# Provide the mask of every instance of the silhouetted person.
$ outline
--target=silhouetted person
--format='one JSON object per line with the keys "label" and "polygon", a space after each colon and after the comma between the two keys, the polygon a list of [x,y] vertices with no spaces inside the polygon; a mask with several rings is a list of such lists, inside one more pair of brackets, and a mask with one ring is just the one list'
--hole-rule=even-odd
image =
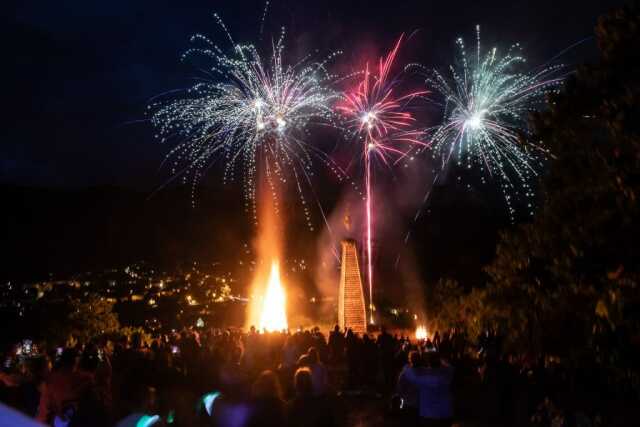
{"label": "silhouetted person", "polygon": [[419,389],[414,377],[425,374],[421,356],[418,351],[411,351],[409,354],[409,361],[400,373],[397,384],[397,393],[402,400],[400,405],[402,410],[404,425],[409,425],[413,426],[417,425],[419,414]]}
{"label": "silhouetted person", "polygon": [[109,418],[110,414],[110,369],[105,369],[100,365],[104,365],[100,359],[106,357],[99,354],[96,346],[87,346],[83,352],[76,371],[91,378],[92,386],[83,392],[78,402],[76,412],[68,427],[106,427],[111,425]]}
{"label": "silhouetted person", "polygon": [[42,388],[37,419],[42,422],[51,424],[54,420],[57,417],[64,421],[72,419],[78,409],[78,405],[82,396],[90,390],[93,384],[93,379],[90,374],[76,371],[76,366],[77,352],[73,349],[65,349],[60,358],[58,367],[50,376]]}
{"label": "silhouetted person", "polygon": [[260,374],[258,378],[254,383],[252,389],[252,410],[247,427],[280,427],[284,425],[286,421],[285,414],[285,405],[283,400],[279,381],[275,373],[271,371],[265,371]]}
{"label": "silhouetted person", "polygon": [[433,340],[433,344],[436,350],[439,351],[440,351],[441,339],[439,332],[440,331],[436,331]]}
{"label": "silhouetted person", "polygon": [[327,369],[320,360],[317,350],[312,346],[307,353],[308,361],[308,367],[311,373],[312,378],[313,392],[314,396],[319,396],[325,394],[328,388],[328,374]]}
{"label": "silhouetted person", "polygon": [[149,419],[154,416],[157,409],[156,396],[156,391],[154,388],[134,383],[130,388],[128,388],[124,397],[125,401],[127,415],[122,419],[118,421],[115,427],[136,427],[142,425],[141,420],[145,419]]}
{"label": "silhouetted person", "polygon": [[361,362],[364,369],[363,376],[364,374],[364,381],[367,386],[371,388],[375,386],[378,370],[378,349],[375,342],[366,334],[364,334],[362,342],[362,346],[363,356]]}
{"label": "silhouetted person", "polygon": [[407,371],[407,379],[412,383],[416,385],[419,391],[419,409],[420,423],[422,426],[447,427],[451,425],[453,416],[453,399],[451,389],[451,384],[453,377],[453,368],[447,365],[442,364],[439,354],[435,352],[427,353],[426,359],[427,369],[421,370],[419,372]]}
{"label": "silhouetted person", "polygon": [[380,362],[384,379],[384,383],[386,391],[392,390],[394,384],[396,371],[395,370],[394,358],[395,354],[395,346],[396,344],[394,339],[391,335],[387,333],[386,329],[382,326],[381,332],[377,339],[377,343],[380,357]]}
{"label": "silhouetted person", "polygon": [[338,363],[342,362],[344,358],[345,344],[345,338],[338,325],[336,325],[331,333],[330,332],[328,347],[329,345],[330,359],[331,363]]}
{"label": "silhouetted person", "polygon": [[40,400],[41,394],[51,370],[51,364],[48,356],[40,356],[29,361],[25,380],[21,385],[23,400],[21,409],[28,415],[32,417],[36,417],[38,412],[38,407]]}

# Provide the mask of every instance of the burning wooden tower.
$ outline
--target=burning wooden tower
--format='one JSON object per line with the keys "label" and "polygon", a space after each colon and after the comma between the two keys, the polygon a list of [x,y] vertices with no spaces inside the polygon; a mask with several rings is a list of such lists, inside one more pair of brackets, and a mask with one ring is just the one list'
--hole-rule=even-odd
{"label": "burning wooden tower", "polygon": [[[366,313],[362,279],[359,266],[357,251],[357,246],[355,240],[350,239],[346,239],[341,241],[341,248],[342,252],[338,309],[338,319],[340,328],[343,329],[349,328],[358,333],[362,334],[366,332]],[[350,226],[349,215],[345,216],[345,225],[348,230]]]}

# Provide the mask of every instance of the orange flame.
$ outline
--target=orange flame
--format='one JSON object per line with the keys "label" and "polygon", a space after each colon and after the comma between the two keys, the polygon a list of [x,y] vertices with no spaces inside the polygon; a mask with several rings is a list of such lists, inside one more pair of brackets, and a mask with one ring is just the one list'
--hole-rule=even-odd
{"label": "orange flame", "polygon": [[426,328],[424,325],[420,325],[416,328],[415,335],[416,340],[421,341],[426,340],[428,337],[428,333]]}
{"label": "orange flame", "polygon": [[288,329],[286,306],[286,294],[281,280],[278,260],[282,258],[283,250],[284,228],[282,222],[282,217],[278,213],[277,193],[280,189],[266,186],[267,178],[259,180],[262,184],[258,186],[257,192],[259,196],[259,228],[254,244],[258,258],[254,277],[252,282],[250,299],[245,326],[257,326],[259,330],[274,331],[282,331]]}
{"label": "orange flame", "polygon": [[277,331],[282,331],[288,329],[286,313],[286,296],[280,278],[278,262],[274,260],[272,264],[266,291],[263,300],[259,326],[261,330],[265,330],[270,332]]}

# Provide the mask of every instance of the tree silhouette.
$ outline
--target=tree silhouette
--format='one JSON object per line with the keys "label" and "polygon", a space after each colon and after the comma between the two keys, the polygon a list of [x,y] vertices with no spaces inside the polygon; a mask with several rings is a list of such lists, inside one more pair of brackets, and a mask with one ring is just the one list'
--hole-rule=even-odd
{"label": "tree silhouette", "polygon": [[[637,6],[622,8],[600,18],[596,28],[600,57],[597,64],[582,67],[568,79],[561,93],[551,97],[548,111],[532,116],[536,142],[543,142],[552,154],[548,172],[542,182],[542,205],[533,222],[502,233],[495,259],[486,269],[491,279],[485,297],[486,303],[501,308],[502,319],[528,347],[537,351],[570,354],[587,349],[601,355],[600,359],[620,362],[629,349],[623,349],[640,329],[637,309],[640,305],[640,255],[636,246],[640,235],[640,210],[637,198],[640,194],[640,48],[640,11]],[[602,346],[602,336],[608,336],[608,346]]]}

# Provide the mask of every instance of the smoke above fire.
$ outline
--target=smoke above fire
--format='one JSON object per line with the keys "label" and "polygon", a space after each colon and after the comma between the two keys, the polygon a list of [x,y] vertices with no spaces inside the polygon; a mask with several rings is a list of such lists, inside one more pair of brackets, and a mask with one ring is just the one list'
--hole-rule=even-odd
{"label": "smoke above fire", "polygon": [[[286,239],[296,239],[295,245],[299,248],[314,244],[311,233],[304,235],[291,232],[297,228],[292,223],[295,218],[287,218],[288,209],[277,209],[276,194],[266,186],[259,189],[257,236],[253,243],[257,257],[252,282],[245,326],[264,327],[264,304],[268,294],[268,285],[274,282],[274,268],[278,270],[277,281],[279,287],[275,293],[271,290],[271,301],[282,301],[283,309],[268,307],[277,318],[283,311],[281,325],[285,322],[290,326],[320,324],[329,325],[337,320],[337,311],[340,270],[340,242],[344,239],[355,239],[360,249],[359,259],[361,272],[365,271],[362,249],[365,227],[365,215],[363,195],[350,186],[342,187],[342,193],[332,208],[315,242],[315,264],[313,269],[315,290],[313,316],[302,303],[309,300],[311,294],[307,294],[302,283],[293,283],[294,277],[288,275],[286,248],[292,245]],[[398,165],[396,174],[391,178],[378,177],[373,198],[375,208],[374,271],[376,287],[374,291],[374,302],[387,301],[396,306],[404,306],[417,316],[417,322],[424,321],[426,315],[424,274],[430,267],[430,259],[417,259],[413,252],[415,236],[405,241],[408,230],[415,225],[414,220],[417,210],[426,208],[422,205],[425,194],[432,188],[424,183],[434,180],[431,168],[425,168],[423,161],[413,163],[408,159],[406,164]],[[365,287],[365,301],[369,305],[369,295]],[[392,191],[399,186],[404,191]]]}
{"label": "smoke above fire", "polygon": [[[418,314],[419,320],[425,317],[423,272],[429,268],[429,260],[414,258],[412,238],[406,239],[408,230],[414,226],[414,218],[422,204],[425,194],[432,187],[423,183],[434,180],[430,169],[424,167],[424,161],[415,162],[421,164],[420,169],[408,159],[406,165],[399,165],[402,171],[391,179],[378,181],[375,186],[379,189],[373,195],[375,210],[374,218],[376,233],[374,237],[374,275],[375,279],[374,300],[377,300],[376,294],[384,299],[406,306],[413,313]],[[340,266],[340,241],[347,238],[355,239],[359,244],[361,271],[364,271],[363,266],[362,242],[364,237],[365,221],[364,201],[361,194],[347,187],[327,218],[327,223],[318,239],[316,253],[315,281],[317,290],[325,304],[323,308],[323,317],[333,318],[338,298]],[[365,288],[365,298],[368,304],[368,293]],[[391,191],[397,187],[404,191]]]}
{"label": "smoke above fire", "polygon": [[255,274],[251,285],[250,298],[245,325],[247,327],[255,326],[256,328],[270,330],[287,329],[287,321],[286,292],[281,281],[279,265],[283,259],[284,233],[281,216],[276,209],[273,197],[262,190],[259,202],[259,212],[258,233],[254,245],[257,255]]}

